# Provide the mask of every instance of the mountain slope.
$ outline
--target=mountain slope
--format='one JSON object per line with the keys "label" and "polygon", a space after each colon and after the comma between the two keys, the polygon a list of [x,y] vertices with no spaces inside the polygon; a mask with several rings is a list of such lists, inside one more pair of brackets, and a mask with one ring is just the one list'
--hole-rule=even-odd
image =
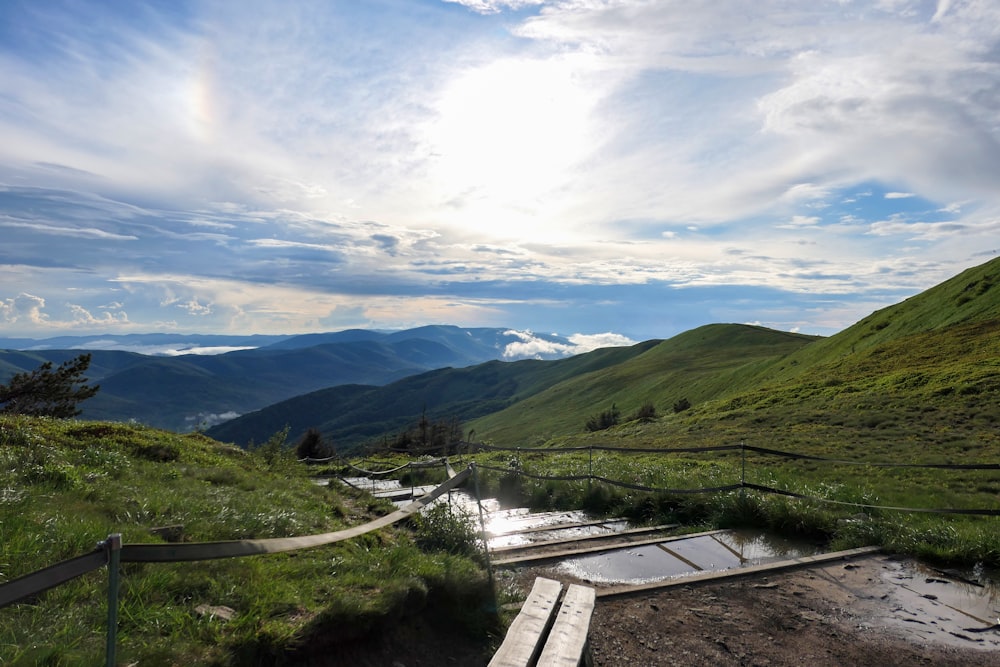
{"label": "mountain slope", "polygon": [[[680,439],[703,444],[727,444],[744,439],[794,446],[816,438],[849,437],[874,448],[880,440],[926,438],[935,441],[976,438],[977,429],[995,429],[997,386],[1000,366],[1000,259],[972,269],[903,302],[876,312],[831,338],[819,338],[737,324],[710,324],[661,342],[650,341],[617,362],[585,366],[591,355],[583,355],[567,366],[560,362],[517,362],[426,374],[378,389],[364,388],[291,400],[213,432],[220,440],[263,439],[289,422],[294,434],[314,425],[343,443],[354,444],[400,430],[418,419],[424,406],[434,418],[459,417],[480,438],[506,445],[523,446],[628,439],[628,445],[665,446]],[[648,424],[633,424],[593,434],[584,432],[587,418],[615,406],[626,420],[645,403],[652,403],[661,417]],[[673,405],[685,398],[695,407],[674,415]],[[550,366],[570,373],[548,372]]]}
{"label": "mountain slope", "polygon": [[[110,338],[52,339],[74,344],[71,350],[40,349],[31,351],[0,350],[0,384],[14,374],[33,370],[49,359],[58,364],[83,352],[78,344],[92,342],[161,349],[184,342],[197,345],[256,341],[273,343],[260,348],[231,351],[224,354],[148,355],[109,350],[93,350],[88,379],[101,385],[101,392],[82,405],[84,418],[121,421],[134,420],[149,425],[184,432],[322,388],[345,384],[380,385],[436,368],[466,366],[504,357],[510,343],[521,341],[520,335],[503,328],[464,329],[456,326],[430,326],[390,333],[358,330],[291,337],[224,337],[147,335]],[[559,357],[571,348],[566,339],[556,339]],[[53,341],[35,341],[41,348]]]}
{"label": "mountain slope", "polygon": [[599,369],[617,365],[644,352],[658,342],[651,341],[630,347],[602,349],[556,361],[525,360],[514,362],[493,361],[461,369],[441,369],[406,378],[382,387],[366,386],[346,386],[334,387],[287,400],[211,428],[208,432],[215,439],[245,445],[251,440],[259,443],[286,425],[290,426],[290,437],[295,439],[310,427],[318,428],[341,448],[350,448],[370,439],[397,432],[410,426],[425,413],[429,419],[453,419],[468,420],[497,410],[572,377]]}
{"label": "mountain slope", "polygon": [[762,364],[791,353],[813,342],[815,337],[738,324],[712,324],[692,330],[660,343],[643,354],[616,366],[568,379],[506,409],[481,418],[470,424],[482,437],[506,444],[529,445],[581,431],[588,417],[609,408],[614,404],[625,418],[648,402],[661,414],[670,411],[674,403],[682,399],[698,403],[733,389],[738,377],[758,370]]}
{"label": "mountain slope", "polygon": [[[681,442],[688,446],[746,443],[808,453],[838,456],[850,455],[889,460],[994,460],[1000,444],[1000,291],[1000,260],[993,260],[898,304],[882,309],[835,336],[813,342],[791,353],[730,374],[731,384],[706,393],[689,411],[666,415],[652,424],[632,424],[597,434],[577,433],[552,440],[549,444],[581,445],[590,442],[628,446],[666,447]],[[517,416],[509,413],[499,427],[508,429]]]}

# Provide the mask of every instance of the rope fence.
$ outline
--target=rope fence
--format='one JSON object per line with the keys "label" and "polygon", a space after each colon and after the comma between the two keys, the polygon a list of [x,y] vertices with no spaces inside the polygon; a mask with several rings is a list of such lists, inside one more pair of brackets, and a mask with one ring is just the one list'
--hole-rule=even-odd
{"label": "rope fence", "polygon": [[[0,585],[0,608],[30,599],[46,591],[103,567],[108,567],[108,609],[106,665],[115,665],[119,577],[119,564],[123,562],[186,562],[251,556],[292,551],[326,545],[354,538],[388,526],[414,515],[438,498],[467,481],[475,473],[475,467],[471,466],[457,473],[446,459],[439,459],[435,463],[445,468],[447,480],[432,490],[393,512],[361,525],[338,531],[306,536],[280,538],[173,544],[122,544],[121,534],[114,534],[97,544],[92,552],[53,565],[20,577]],[[413,467],[429,467],[425,461]]]}
{"label": "rope fence", "polygon": [[[502,467],[478,464],[479,468],[503,474],[514,474],[541,481],[596,482],[637,491],[667,494],[706,494],[745,489],[822,503],[866,509],[921,513],[984,516],[1000,516],[1000,508],[927,508],[880,505],[837,500],[793,492],[746,481],[746,452],[788,459],[830,464],[884,468],[972,471],[1000,471],[1000,463],[963,464],[945,463],[898,463],[878,461],[849,460],[802,454],[742,444],[728,445],[701,447],[655,448],[627,448],[604,446],[553,448],[523,448],[488,445],[473,445],[480,451],[515,453],[517,457],[514,467]],[[593,453],[597,451],[631,454],[673,454],[740,451],[742,459],[741,480],[728,485],[693,488],[664,488],[611,479],[593,473]],[[531,473],[522,469],[520,459],[522,454],[556,454],[590,452],[589,468],[587,475],[551,475]]]}
{"label": "rope fence", "polygon": [[[636,491],[678,495],[719,493],[745,489],[811,501],[858,508],[908,512],[987,516],[1000,516],[1000,508],[963,509],[898,507],[842,501],[803,494],[746,481],[746,452],[789,459],[840,465],[939,470],[1000,471],[1000,464],[904,463],[856,461],[801,454],[742,444],[703,447],[653,448],[626,448],[603,446],[556,448],[520,448],[464,443],[467,452],[509,452],[518,455],[513,466],[502,467],[473,462],[457,474],[446,456],[407,463],[379,470],[363,468],[335,456],[323,459],[301,459],[303,463],[340,463],[368,477],[388,476],[408,468],[430,468],[443,466],[447,475],[445,482],[394,512],[364,524],[338,531],[307,536],[194,543],[123,544],[119,533],[110,535],[91,552],[36,571],[0,585],[0,608],[32,598],[47,590],[104,567],[109,568],[107,665],[114,665],[117,621],[119,564],[123,562],[186,562],[278,553],[316,547],[354,538],[385,527],[418,513],[436,499],[472,478],[479,499],[477,468],[507,475],[513,474],[540,481],[594,482]],[[663,488],[608,478],[593,473],[593,453],[597,451],[631,454],[651,454],[664,455],[713,452],[740,452],[742,463],[741,479],[731,484],[694,488]],[[586,475],[551,475],[528,472],[521,467],[521,454],[555,455],[589,452],[589,467]]]}

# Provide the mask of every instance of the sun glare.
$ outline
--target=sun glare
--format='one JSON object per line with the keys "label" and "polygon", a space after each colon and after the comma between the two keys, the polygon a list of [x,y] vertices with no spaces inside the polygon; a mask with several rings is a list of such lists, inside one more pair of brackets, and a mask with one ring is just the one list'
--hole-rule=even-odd
{"label": "sun glare", "polygon": [[450,198],[460,197],[465,204],[488,203],[493,206],[530,207],[548,191],[569,179],[569,169],[584,157],[588,151],[589,115],[592,102],[570,66],[564,63],[505,60],[463,73],[447,87],[437,106],[438,118],[430,133],[434,177]]}

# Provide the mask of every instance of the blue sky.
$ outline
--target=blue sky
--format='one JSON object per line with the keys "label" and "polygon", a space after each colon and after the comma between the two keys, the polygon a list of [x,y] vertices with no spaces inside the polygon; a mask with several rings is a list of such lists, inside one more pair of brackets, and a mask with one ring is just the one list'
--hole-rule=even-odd
{"label": "blue sky", "polygon": [[1000,234],[1000,4],[986,2],[849,1],[409,0],[174,2],[4,1],[0,8],[0,329],[7,337],[130,332],[295,333],[360,328],[396,329],[438,323],[588,335],[587,341],[621,342],[667,337],[710,322],[741,322],[826,335],[997,255]]}

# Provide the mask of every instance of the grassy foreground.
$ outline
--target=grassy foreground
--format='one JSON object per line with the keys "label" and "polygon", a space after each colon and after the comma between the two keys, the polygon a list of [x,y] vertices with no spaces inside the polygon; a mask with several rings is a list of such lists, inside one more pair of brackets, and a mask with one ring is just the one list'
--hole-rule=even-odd
{"label": "grassy foreground", "polygon": [[[432,612],[451,632],[488,641],[496,621],[488,578],[471,541],[458,523],[434,514],[414,525],[392,527],[332,545],[288,553],[199,562],[123,564],[117,650],[119,664],[294,664],[316,653],[360,641],[372,631],[391,632],[394,623],[406,624],[406,614]],[[322,533],[360,524],[396,508],[344,489],[313,484],[303,467],[272,445],[250,453],[196,434],[180,435],[136,425],[0,416],[0,583],[90,551],[111,533],[121,533],[125,544],[165,541],[150,529],[176,525],[184,542],[281,537]],[[104,567],[23,603],[0,609],[0,664],[94,665],[105,662],[107,571]]]}

